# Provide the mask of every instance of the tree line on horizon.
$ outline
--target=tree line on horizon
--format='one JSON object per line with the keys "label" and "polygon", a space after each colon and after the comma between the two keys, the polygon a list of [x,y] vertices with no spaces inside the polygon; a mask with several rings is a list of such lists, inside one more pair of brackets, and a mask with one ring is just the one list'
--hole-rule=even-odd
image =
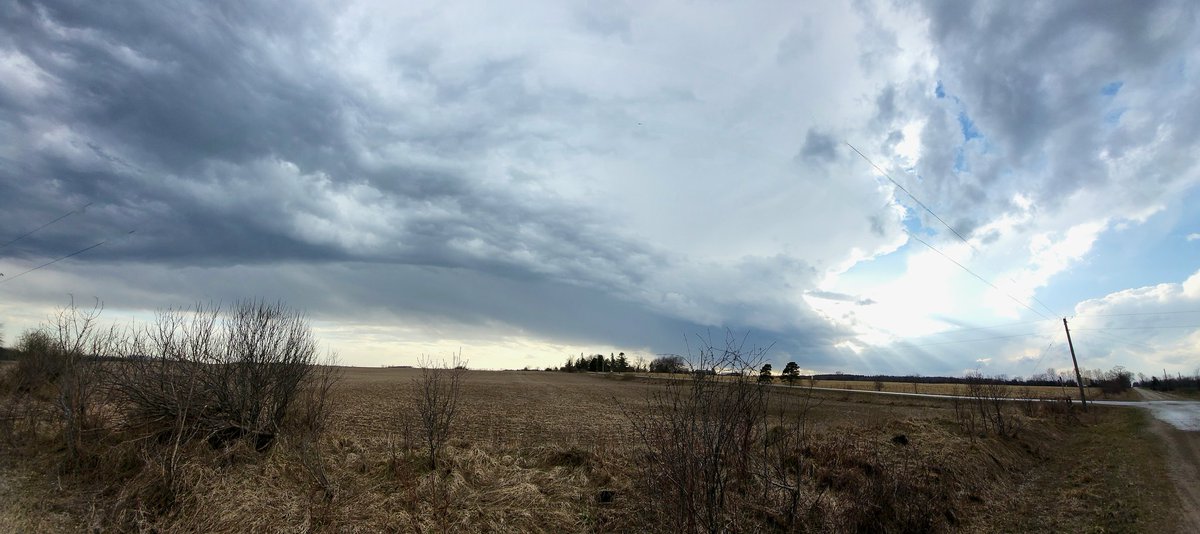
{"label": "tree line on horizon", "polygon": [[[1027,378],[1019,376],[1011,377],[1006,375],[984,376],[978,373],[968,373],[961,377],[917,374],[899,375],[877,374],[873,375],[838,372],[832,373],[801,374],[799,365],[793,361],[787,363],[778,376],[774,375],[772,365],[766,362],[758,369],[757,380],[764,383],[778,380],[791,384],[802,378],[812,382],[831,381],[893,382],[919,384],[964,384],[981,382],[992,385],[1077,387],[1077,382],[1068,370],[1047,369],[1044,373],[1036,373]],[[598,354],[568,358],[560,368],[547,368],[546,371],[575,372],[629,372],[683,374],[746,374],[748,370],[696,369],[681,355],[660,355],[647,363],[640,358],[633,362],[622,352],[608,355]],[[1200,389],[1200,373],[1193,377],[1183,376],[1158,378],[1139,375],[1135,382],[1133,373],[1122,366],[1117,366],[1110,370],[1086,369],[1081,371],[1085,387],[1098,387],[1106,392],[1119,393],[1135,386],[1164,391]]]}

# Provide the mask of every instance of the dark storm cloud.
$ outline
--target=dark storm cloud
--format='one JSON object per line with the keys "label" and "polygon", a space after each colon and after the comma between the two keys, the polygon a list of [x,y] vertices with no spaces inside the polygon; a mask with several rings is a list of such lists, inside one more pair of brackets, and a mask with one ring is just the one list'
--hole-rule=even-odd
{"label": "dark storm cloud", "polygon": [[[138,238],[118,248],[97,249],[96,256],[154,262],[221,264],[295,259],[388,261],[445,266],[506,263],[504,257],[477,258],[448,245],[476,238],[505,253],[520,249],[523,238],[516,230],[533,228],[547,240],[537,252],[553,262],[580,254],[595,256],[604,269],[640,252],[589,233],[598,228],[586,213],[543,207],[473,181],[455,171],[411,162],[388,162],[381,168],[366,168],[355,158],[354,135],[402,143],[442,155],[485,151],[502,116],[532,112],[538,104],[512,81],[519,77],[520,61],[487,63],[463,79],[435,80],[426,61],[416,57],[395,57],[401,76],[435,85],[438,106],[451,109],[481,93],[504,96],[487,101],[491,114],[446,127],[405,130],[406,112],[371,108],[358,91],[313,60],[328,35],[319,13],[306,12],[307,6],[232,3],[198,6],[148,5],[119,9],[83,4],[71,6],[20,5],[5,11],[4,27],[14,29],[6,44],[25,55],[55,81],[56,91],[38,107],[2,110],[4,122],[14,130],[35,122],[55,122],[75,134],[67,143],[84,152],[73,161],[43,147],[28,146],[22,162],[4,168],[5,228],[15,228],[74,203],[94,202],[99,208],[75,228],[78,235],[24,242],[25,253],[53,255],[78,244],[136,228]],[[337,214],[322,213],[322,197],[357,185],[377,190],[380,210],[401,212],[404,221],[381,231],[375,247],[351,247],[335,242],[316,242],[297,230],[298,214],[338,224]],[[432,205],[448,215],[403,214],[411,208]],[[284,161],[296,168],[280,175],[274,161]]]}
{"label": "dark storm cloud", "polygon": [[[283,6],[232,2],[197,5],[150,2],[105,6],[89,4],[26,4],[5,10],[4,26],[11,30],[9,44],[32,59],[62,86],[54,107],[39,108],[38,113],[70,121],[101,142],[130,150],[140,161],[157,163],[170,170],[184,170],[210,159],[240,163],[271,152],[297,160],[315,156],[320,148],[342,148],[330,126],[340,110],[345,93],[337,90],[337,80],[323,78],[320,70],[304,66],[303,39],[324,31],[313,23],[321,20],[300,4]],[[287,53],[287,64],[271,54]]]}
{"label": "dark storm cloud", "polygon": [[[0,117],[6,127],[27,132],[16,139],[23,161],[4,164],[4,228],[18,228],[67,205],[95,202],[92,216],[73,225],[80,243],[137,228],[139,237],[119,255],[147,261],[206,258],[211,261],[251,261],[275,257],[313,258],[337,254],[333,251],[295,238],[274,225],[282,205],[237,206],[237,199],[195,199],[195,190],[179,188],[179,180],[192,180],[200,187],[237,196],[224,173],[257,158],[280,157],[318,167],[332,166],[316,160],[319,154],[344,148],[333,130],[339,110],[332,81],[305,75],[302,83],[265,55],[264,44],[296,46],[285,39],[314,31],[300,6],[288,7],[234,3],[199,6],[153,3],[121,6],[13,4],[4,10],[5,47],[26,56],[53,81],[52,90],[33,106],[5,106]],[[62,254],[66,242],[33,240],[26,244],[35,254]],[[71,133],[55,143],[38,143],[39,129]],[[227,167],[213,174],[214,161]],[[96,254],[115,255],[111,247]]]}
{"label": "dark storm cloud", "polygon": [[[436,45],[388,51],[390,79],[380,88],[349,77],[340,62],[355,60],[327,50],[334,18],[305,4],[240,3],[46,4],[18,1],[0,9],[0,52],[27,60],[28,91],[0,90],[0,132],[10,145],[0,153],[0,228],[5,238],[90,201],[93,207],[2,252],[6,258],[52,258],[108,238],[109,242],[84,256],[90,273],[76,289],[100,295],[114,307],[142,309],[255,295],[280,298],[329,320],[369,319],[373,309],[392,317],[469,325],[494,325],[536,337],[679,349],[684,336],[726,328],[750,335],[751,345],[776,344],[776,352],[822,358],[847,333],[778,295],[780,287],[812,285],[815,271],[806,264],[773,259],[745,260],[728,269],[699,267],[614,232],[611,225],[587,207],[562,200],[513,169],[482,177],[479,160],[501,148],[525,149],[519,137],[549,134],[516,131],[517,120],[556,109],[603,115],[607,112],[571,89],[530,91],[525,58],[497,55],[450,75],[432,62],[442,53]],[[596,32],[628,38],[630,19],[621,10],[592,10],[579,13],[581,23]],[[820,161],[833,158],[832,138],[811,131],[806,145]],[[377,94],[396,84],[408,91],[398,99]],[[695,281],[664,274],[683,269]]]}

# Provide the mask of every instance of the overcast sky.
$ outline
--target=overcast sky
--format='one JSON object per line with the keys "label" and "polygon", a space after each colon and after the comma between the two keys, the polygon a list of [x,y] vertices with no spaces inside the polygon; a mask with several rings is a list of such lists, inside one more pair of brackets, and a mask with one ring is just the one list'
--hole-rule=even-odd
{"label": "overcast sky", "polygon": [[[301,2],[0,2],[0,244],[36,231],[0,249],[0,317],[8,341],[70,300],[102,299],[108,319],[147,319],[155,309],[260,296],[306,310],[322,342],[353,365],[413,364],[419,356],[461,351],[474,367],[553,366],[580,352],[686,353],[699,336],[748,335],[748,344],[773,345],[768,359],[822,372],[960,374],[969,369],[1020,376],[1071,365],[1060,318],[1069,316],[1082,366],[1190,373],[1200,367],[1200,47],[1195,1],[926,2],[900,8],[892,2]],[[846,144],[852,144],[921,202],[904,193]],[[26,275],[27,270],[101,242],[100,246]]]}

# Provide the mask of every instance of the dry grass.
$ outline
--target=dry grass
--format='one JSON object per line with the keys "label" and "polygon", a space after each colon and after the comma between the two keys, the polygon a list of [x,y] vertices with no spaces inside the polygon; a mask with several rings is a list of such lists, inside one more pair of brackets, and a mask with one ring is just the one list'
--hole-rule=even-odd
{"label": "dry grass", "polygon": [[[1019,532],[1181,532],[1180,502],[1166,476],[1164,444],[1149,433],[1150,416],[1146,411],[1103,407],[1086,416],[1087,425],[1078,431],[1055,433],[1053,445],[1040,453],[1044,458],[1013,491],[990,506],[991,523],[998,530]],[[1035,492],[1042,497],[1035,499],[1024,497]]]}
{"label": "dry grass", "polygon": [[[140,494],[133,490],[104,491],[96,478],[60,478],[52,467],[54,455],[28,448],[26,456],[8,455],[0,473],[0,522],[20,531],[74,531],[85,525],[166,532],[428,532],[626,532],[647,530],[646,489],[639,484],[641,455],[626,412],[646,409],[645,398],[662,387],[658,381],[626,377],[536,372],[469,372],[464,376],[461,416],[438,471],[429,471],[415,431],[405,436],[406,390],[420,370],[347,368],[335,392],[329,429],[318,445],[330,492],[325,492],[301,457],[301,447],[285,439],[262,455],[240,446],[228,451],[194,450],[175,475],[178,501],[157,515],[135,505]],[[1174,519],[1162,508],[1173,502],[1162,477],[1162,457],[1145,439],[1133,411],[1099,411],[1078,427],[1038,412],[1022,416],[1025,429],[1014,438],[967,436],[953,423],[953,406],[945,400],[815,392],[807,418],[809,432],[803,449],[806,485],[817,498],[804,525],[816,531],[839,532],[870,523],[873,513],[895,514],[888,520],[918,531],[1072,530],[1171,531]],[[1106,499],[1134,493],[1146,498],[1125,498],[1116,519],[1100,513]],[[807,394],[800,387],[771,389],[774,401]],[[1086,469],[1074,469],[1083,454],[1092,459]],[[601,491],[613,496],[610,503],[597,502]],[[778,524],[779,518],[761,517],[762,525]],[[54,436],[43,430],[42,443],[54,443]],[[117,448],[99,449],[97,455],[116,454]],[[117,474],[119,465],[100,466]],[[887,510],[872,503],[893,502]]]}

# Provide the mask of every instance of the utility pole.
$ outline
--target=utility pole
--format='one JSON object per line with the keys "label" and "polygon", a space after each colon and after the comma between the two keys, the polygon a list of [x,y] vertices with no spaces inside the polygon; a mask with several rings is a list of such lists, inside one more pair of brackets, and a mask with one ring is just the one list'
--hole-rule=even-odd
{"label": "utility pole", "polygon": [[1087,411],[1087,404],[1085,391],[1078,365],[1066,318],[1064,316],[1063,321],[1064,329],[1066,333],[1071,354],[1078,386],[1084,411]]}

